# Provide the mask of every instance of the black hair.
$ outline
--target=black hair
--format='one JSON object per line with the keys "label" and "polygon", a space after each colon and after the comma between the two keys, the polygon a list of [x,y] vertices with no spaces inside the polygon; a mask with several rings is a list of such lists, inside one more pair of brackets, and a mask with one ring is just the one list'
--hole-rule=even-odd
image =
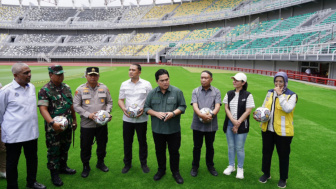
{"label": "black hair", "polygon": [[131,64],[138,67],[137,68],[140,72],[141,70],[141,65],[139,64],[133,63],[135,64]]}
{"label": "black hair", "polygon": [[245,83],[242,87],[242,89],[246,91],[248,87],[248,83],[246,81]]}
{"label": "black hair", "polygon": [[163,69],[159,69],[155,74],[155,78],[157,82],[158,80],[160,75],[162,75],[167,74],[169,79],[169,74],[167,70]]}
{"label": "black hair", "polygon": [[205,72],[205,73],[209,74],[212,79],[213,76],[211,72],[207,70],[203,70],[201,73]]}

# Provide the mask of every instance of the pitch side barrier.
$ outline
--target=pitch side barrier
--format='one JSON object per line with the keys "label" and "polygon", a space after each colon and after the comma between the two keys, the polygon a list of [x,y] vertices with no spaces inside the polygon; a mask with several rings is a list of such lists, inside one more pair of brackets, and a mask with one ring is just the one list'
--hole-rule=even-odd
{"label": "pitch side barrier", "polygon": [[[178,64],[171,64],[169,65],[175,66],[190,67],[201,68],[216,69],[234,71],[257,74],[270,76],[274,76],[277,72],[277,71],[272,71],[256,69],[243,68],[235,67],[215,66],[207,65],[198,65]],[[325,85],[336,86],[336,79],[323,78],[323,77],[310,76],[305,74],[301,74],[293,73],[292,71],[288,70],[280,70],[282,69],[278,70],[286,72],[289,78],[297,80],[306,81]]]}

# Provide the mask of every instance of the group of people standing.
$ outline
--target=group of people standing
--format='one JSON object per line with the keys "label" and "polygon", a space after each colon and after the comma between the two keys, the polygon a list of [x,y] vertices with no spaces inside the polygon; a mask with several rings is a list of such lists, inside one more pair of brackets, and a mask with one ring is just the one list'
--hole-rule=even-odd
{"label": "group of people standing", "polygon": [[[56,65],[48,67],[50,81],[39,90],[37,103],[35,96],[35,87],[30,83],[31,71],[28,65],[23,63],[17,63],[12,66],[14,80],[0,90],[0,123],[2,130],[2,141],[6,144],[7,156],[6,160],[7,182],[7,188],[18,188],[17,178],[18,178],[17,166],[22,146],[26,157],[27,169],[27,188],[47,188],[36,181],[37,165],[37,140],[39,135],[36,103],[44,120],[48,161],[47,166],[50,171],[52,183],[56,186],[64,185],[59,174],[76,174],[76,170],[70,168],[67,163],[69,149],[77,126],[76,111],[80,116],[80,154],[83,165],[82,178],[88,177],[91,170],[89,162],[91,157],[92,144],[97,143],[97,168],[104,172],[108,172],[109,168],[105,165],[106,147],[108,139],[108,125],[100,125],[95,122],[97,111],[104,110],[111,113],[113,102],[107,86],[98,82],[100,75],[98,67],[87,67],[85,74],[87,82],[79,86],[73,97],[70,87],[64,83],[64,71],[62,66]],[[158,169],[153,179],[158,182],[166,173],[167,147],[169,152],[170,168],[173,177],[178,184],[185,183],[179,171],[181,136],[181,115],[185,112],[187,105],[182,91],[176,87],[171,85],[168,71],[160,68],[155,74],[155,79],[158,86],[154,90],[149,82],[140,78],[141,70],[141,64],[132,64],[129,69],[129,79],[121,84],[119,95],[118,104],[123,113],[124,166],[121,171],[124,175],[132,168],[132,146],[135,132],[139,143],[139,158],[143,173],[149,173],[150,169],[147,164],[148,151],[147,138],[147,127],[148,115],[151,115],[151,126],[155,147]],[[221,92],[211,84],[214,75],[209,71],[203,70],[200,77],[201,85],[193,90],[191,102],[194,112],[191,127],[193,131],[193,160],[191,164],[191,176],[196,177],[198,173],[202,145],[205,137],[206,153],[206,165],[210,174],[214,176],[219,175],[214,166],[214,149],[213,145],[218,127],[217,117],[221,106],[224,102],[226,115],[223,129],[227,137],[229,165],[222,173],[229,175],[236,170],[235,159],[237,155],[237,171],[236,178],[244,179],[244,164],[245,152],[244,147],[250,125],[249,121],[250,113],[255,106],[252,94],[247,91],[247,76],[243,73],[238,73],[232,77],[234,90],[228,91],[221,103]],[[262,174],[259,181],[265,184],[270,177],[270,168],[274,145],[277,147],[280,165],[280,178],[278,187],[285,188],[288,175],[290,144],[294,134],[293,127],[293,114],[298,96],[287,88],[288,79],[286,73],[280,72],[274,78],[275,88],[268,91],[263,106],[269,108],[271,112],[271,120],[265,123],[261,123],[263,143]],[[65,116],[69,123],[66,129],[52,119],[57,116]],[[141,108],[136,117],[131,117],[127,108],[135,105]],[[210,112],[205,114],[200,111],[204,108],[210,108]],[[113,118],[110,114],[109,121]]]}

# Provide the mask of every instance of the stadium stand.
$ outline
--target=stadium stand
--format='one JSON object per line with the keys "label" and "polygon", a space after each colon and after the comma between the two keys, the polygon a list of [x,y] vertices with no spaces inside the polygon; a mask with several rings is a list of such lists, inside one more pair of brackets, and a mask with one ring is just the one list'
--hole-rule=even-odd
{"label": "stadium stand", "polygon": [[174,13],[173,17],[180,17],[187,16],[198,15],[210,6],[213,2],[212,0],[202,0],[204,1],[199,1],[187,3],[184,3],[175,10],[175,15]]}
{"label": "stadium stand", "polygon": [[86,55],[84,56],[90,55],[94,55],[94,52],[98,50],[100,48],[96,46],[87,45],[85,46],[60,46],[55,50],[53,54],[57,55],[72,56],[77,56]]}
{"label": "stadium stand", "polygon": [[122,8],[110,8],[106,9],[108,10],[99,8],[91,9],[85,9],[85,10],[80,12],[78,16],[79,17],[79,21],[104,21],[113,20],[117,17],[120,16],[122,16],[123,12],[128,10],[130,8],[128,7],[124,7]]}
{"label": "stadium stand", "polygon": [[142,18],[145,19],[159,19],[163,17],[165,15],[173,11],[178,5],[179,4],[173,4],[171,5],[161,5],[155,6]]}
{"label": "stadium stand", "polygon": [[226,9],[231,9],[236,6],[243,1],[245,0],[217,0],[219,1],[215,1],[205,12],[213,12],[222,11]]}
{"label": "stadium stand", "polygon": [[143,46],[144,45],[131,45],[123,47],[119,52],[118,51],[116,55],[123,56],[127,55],[128,56],[132,56],[136,54]]}
{"label": "stadium stand", "polygon": [[139,33],[135,35],[130,41],[130,43],[139,43],[147,41],[152,34],[153,33]]}
{"label": "stadium stand", "polygon": [[151,8],[151,6],[143,6],[139,7],[132,7],[126,11],[125,10],[125,14],[123,14],[123,21],[126,20],[124,21],[138,20],[138,17],[141,16],[142,16],[148,12]]}
{"label": "stadium stand", "polygon": [[104,34],[81,34],[79,35],[71,36],[71,37],[68,42],[71,43],[96,43],[101,42],[104,37],[106,37],[106,35]]}
{"label": "stadium stand", "polygon": [[217,27],[215,28],[206,28],[208,29],[195,30],[188,35],[184,40],[185,41],[189,41],[202,40],[207,39],[213,36],[217,31],[221,29],[222,28]]}
{"label": "stadium stand", "polygon": [[57,35],[49,34],[24,34],[18,38],[15,42],[18,43],[49,43],[54,42],[57,38],[58,37]]}
{"label": "stadium stand", "polygon": [[21,8],[17,6],[0,6],[0,21],[11,21],[15,20],[18,16],[21,16],[25,14],[26,8]]}
{"label": "stadium stand", "polygon": [[188,30],[184,31],[179,31],[171,32],[167,32],[158,40],[161,42],[176,42],[182,40],[186,35],[190,33],[190,31]]}
{"label": "stadium stand", "polygon": [[25,16],[25,20],[28,21],[38,21],[42,22],[53,21],[65,21],[70,17],[71,17],[75,16],[76,12],[76,10],[74,9],[66,9],[44,8],[38,9],[40,8],[32,8],[27,11],[27,15]]}
{"label": "stadium stand", "polygon": [[167,46],[163,45],[149,45],[145,47],[139,51],[136,55],[139,56],[145,56],[150,55],[148,56],[153,56],[157,53],[155,52],[158,52],[165,48]]}
{"label": "stadium stand", "polygon": [[308,18],[314,14],[316,13],[309,13],[307,14],[301,15],[290,17],[284,20],[278,25],[274,28],[273,27],[272,31],[283,31],[291,29],[298,27],[302,23]]}

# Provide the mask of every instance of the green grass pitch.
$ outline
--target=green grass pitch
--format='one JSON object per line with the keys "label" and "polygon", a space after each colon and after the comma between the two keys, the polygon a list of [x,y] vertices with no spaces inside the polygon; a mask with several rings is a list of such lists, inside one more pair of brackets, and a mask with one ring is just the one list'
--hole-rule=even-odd
{"label": "green grass pitch", "polygon": [[[123,162],[122,117],[122,112],[117,104],[119,89],[122,82],[128,79],[128,67],[101,67],[101,73],[100,82],[106,84],[110,90],[114,104],[112,112],[113,118],[109,126],[109,138],[105,163],[111,170],[105,173],[95,168],[97,158],[95,153],[96,143],[93,147],[90,164],[92,169],[88,178],[81,178],[82,164],[80,158],[80,130],[76,130],[75,147],[70,147],[68,165],[78,171],[76,175],[60,175],[65,185],[61,188],[184,188],[257,188],[277,188],[277,183],[279,179],[279,169],[277,153],[274,151],[271,173],[272,179],[265,184],[258,183],[258,179],[262,175],[261,168],[262,149],[261,142],[261,133],[258,123],[251,118],[251,127],[246,141],[245,150],[246,154],[244,167],[245,179],[239,180],[235,178],[236,172],[229,176],[221,174],[228,164],[227,147],[226,137],[222,130],[225,113],[223,105],[218,115],[219,127],[214,144],[215,148],[215,167],[219,173],[218,177],[211,176],[205,166],[205,143],[203,147],[198,177],[193,178],[190,174],[193,148],[191,124],[193,112],[192,106],[188,105],[187,109],[181,120],[182,141],[180,151],[180,172],[185,181],[183,185],[176,184],[169,169],[169,161],[167,161],[167,174],[159,181],[154,181],[153,177],[157,170],[157,164],[150,122],[148,124],[148,132],[147,139],[149,148],[148,157],[148,165],[151,170],[148,174],[143,173],[140,167],[137,137],[134,138],[133,153],[133,162],[131,170],[126,174],[122,174]],[[336,164],[334,159],[336,142],[335,114],[336,91],[293,81],[289,81],[288,87],[298,94],[299,100],[294,113],[294,119],[295,135],[292,142],[290,159],[289,178],[287,184],[287,188],[336,188],[335,170]],[[183,91],[187,104],[190,104],[192,90],[200,85],[200,69],[194,69],[190,71],[181,67],[166,67],[170,74],[170,83]],[[47,160],[46,155],[45,134],[42,117],[38,112],[40,133],[38,153],[39,161],[37,180],[50,188],[55,188],[52,184],[49,171],[46,166]],[[273,79],[268,76],[248,74],[248,90],[253,94],[256,106],[261,106],[267,90],[273,88]],[[73,93],[80,84],[85,83],[86,79],[82,77],[85,71],[85,67],[65,67],[65,81],[71,88]],[[222,94],[222,99],[227,91],[233,89],[231,76],[235,73],[214,73],[214,79],[212,85],[218,88]],[[36,86],[37,92],[48,81],[47,66],[32,67],[32,83]],[[161,67],[144,67],[140,77],[151,82],[153,87],[157,86],[154,76],[155,71]],[[19,188],[25,188],[26,169],[24,156],[22,152],[18,168],[19,172]],[[9,83],[13,78],[9,66],[0,66],[0,81],[3,85]],[[6,188],[5,179],[0,179],[0,188]]]}

